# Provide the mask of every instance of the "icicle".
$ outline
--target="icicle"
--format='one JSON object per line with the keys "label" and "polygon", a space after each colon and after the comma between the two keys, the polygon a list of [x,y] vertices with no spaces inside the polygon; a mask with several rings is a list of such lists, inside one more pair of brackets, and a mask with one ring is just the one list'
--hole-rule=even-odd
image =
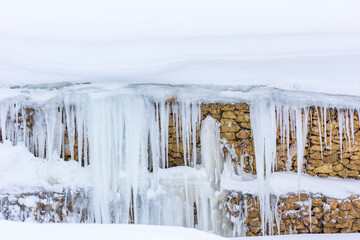
{"label": "icicle", "polygon": [[55,159],[61,158],[60,157],[60,152],[58,148],[59,144],[60,141],[61,143],[63,133],[59,134],[59,130],[58,132],[57,129],[60,125],[58,114],[59,114],[58,110],[58,106],[54,103],[48,105],[47,106],[44,110],[44,116],[46,127],[46,156],[48,160],[53,160],[54,153],[55,155]]}
{"label": "icicle", "polygon": [[[196,167],[197,155],[197,148],[196,143],[197,145],[197,138],[196,140],[197,134],[197,128],[199,127],[200,119],[201,119],[200,114],[200,107],[196,104],[193,103],[192,105],[191,118],[191,123],[192,141],[193,144],[192,149],[192,166]],[[219,174],[218,178],[220,176]],[[190,149],[189,150],[190,152]]]}
{"label": "icicle", "polygon": [[[316,108],[317,118],[319,133],[320,149],[322,161],[323,159],[323,152],[322,148],[323,150],[322,139],[322,127],[321,122],[322,124],[321,114],[320,116],[321,110],[320,108],[320,113],[318,108],[317,106]],[[325,134],[326,136],[326,131]]]}
{"label": "icicle", "polygon": [[350,122],[349,117],[349,109],[346,109],[345,116],[345,125],[346,137],[348,141],[347,140],[348,144],[348,148],[346,149],[350,149],[350,154],[351,152],[351,140],[350,133],[349,120]]}
{"label": "icicle", "polygon": [[214,120],[211,116],[207,116],[202,122],[201,131],[201,156],[202,164],[206,170],[209,181],[211,185],[217,189],[220,183],[220,177],[223,167],[223,160],[221,156],[220,137],[220,129],[215,119]]}
{"label": "icicle", "polygon": [[340,146],[341,160],[342,158],[343,151],[342,146],[342,140],[343,140],[342,138],[343,134],[342,136],[343,128],[343,115],[341,111],[342,110],[338,110],[338,118],[339,128],[340,142]]}
{"label": "icicle", "polygon": [[297,164],[298,184],[298,189],[300,193],[300,186],[301,182],[300,182],[302,170],[303,162],[305,147],[307,131],[308,109],[303,109],[297,108],[296,111],[296,129],[297,149]]}
{"label": "icicle", "polygon": [[327,109],[325,106],[323,109],[323,121],[324,131],[324,135],[325,149],[328,149],[327,140]]}
{"label": "icicle", "polygon": [[159,112],[160,118],[161,132],[160,136],[161,154],[161,167],[164,168],[168,166],[168,142],[169,118],[169,114],[170,114],[169,110],[169,105],[164,102],[160,102],[159,107],[160,107]]}
{"label": "icicle", "polygon": [[308,207],[309,223],[310,231],[312,234],[312,198],[310,193],[309,195],[308,203]]}
{"label": "icicle", "polygon": [[272,102],[266,102],[262,101],[262,102],[251,104],[250,116],[253,134],[255,150],[257,177],[259,193],[259,198],[261,214],[262,232],[264,236],[266,233],[266,225],[272,225],[273,219],[271,212],[270,187],[271,167],[276,158],[276,128],[275,107]]}
{"label": "icicle", "polygon": [[329,142],[330,142],[329,146],[330,144],[330,149],[329,149],[331,152],[332,148],[332,134],[333,136],[332,129],[334,117],[335,113],[333,108],[333,114],[330,120],[330,137]]}
{"label": "icicle", "polygon": [[[85,141],[84,128],[84,107],[81,103],[81,101],[79,104],[79,99],[77,99],[78,103],[77,101],[75,112],[76,111],[75,117],[76,121],[77,140],[78,145],[77,150],[78,148],[78,161],[80,166],[82,165],[83,147],[83,141]],[[85,160],[84,158],[84,166],[85,164],[86,158]]]}
{"label": "icicle", "polygon": [[0,104],[0,109],[1,127],[2,139],[3,141],[7,139],[7,134],[6,124],[7,120],[8,108],[7,102]]}
{"label": "icicle", "polygon": [[285,125],[286,137],[287,155],[287,165],[286,167],[287,171],[290,171],[291,165],[292,157],[290,157],[290,137],[289,114],[289,108],[287,107],[283,110],[283,114],[285,121]]}
{"label": "icicle", "polygon": [[350,118],[351,134],[351,144],[350,146],[354,145],[355,138],[354,135],[354,109],[350,109]]}

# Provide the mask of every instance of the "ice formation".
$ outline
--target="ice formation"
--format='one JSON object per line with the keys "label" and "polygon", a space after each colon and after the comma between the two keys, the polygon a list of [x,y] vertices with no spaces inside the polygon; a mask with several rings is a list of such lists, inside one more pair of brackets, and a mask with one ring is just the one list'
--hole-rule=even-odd
{"label": "ice formation", "polygon": [[[35,156],[31,161],[44,161],[55,164],[65,158],[65,153],[69,153],[71,163],[77,165],[77,171],[84,169],[90,173],[91,179],[89,184],[61,185],[62,178],[47,179],[48,183],[58,183],[65,188],[55,189],[38,182],[43,191],[49,191],[75,194],[78,190],[86,192],[81,203],[87,206],[86,218],[71,218],[67,221],[106,223],[128,223],[193,227],[227,236],[238,236],[243,234],[242,219],[232,219],[234,227],[224,226],[219,202],[224,191],[233,190],[252,193],[259,196],[263,234],[275,234],[266,230],[277,223],[274,195],[278,196],[290,189],[299,193],[310,190],[302,169],[309,113],[309,104],[305,101],[285,101],[272,96],[262,99],[249,98],[251,121],[255,150],[257,176],[247,176],[241,170],[233,171],[230,156],[222,156],[219,124],[209,116],[201,121],[200,105],[203,101],[201,95],[197,98],[185,98],[179,94],[178,99],[172,102],[166,101],[166,96],[173,94],[170,90],[160,97],[144,92],[135,94],[128,89],[122,90],[95,91],[91,90],[62,92],[49,100],[38,104],[25,97],[8,98],[1,100],[0,107],[1,139],[5,145],[21,146]],[[280,132],[281,144],[286,147],[288,160],[297,155],[297,177],[275,173],[277,132]],[[175,125],[178,149],[182,144],[184,155],[184,166],[180,167],[168,168],[168,133],[170,124]],[[350,141],[341,143],[351,147],[354,140],[354,127],[353,116],[357,109],[350,107],[338,112],[340,134],[346,134]],[[332,120],[328,111],[332,107],[326,106],[316,110],[319,117],[319,126],[332,128]],[[281,190],[273,183],[285,178],[291,179],[297,185]],[[325,149],[331,149],[331,139],[325,137]],[[290,146],[289,139],[291,135],[297,142]],[[30,213],[26,213],[17,218],[24,220]],[[34,190],[20,189],[16,194]],[[7,193],[2,184],[1,193]],[[28,125],[32,125],[32,131],[29,130]],[[24,203],[30,203],[25,198]]]}

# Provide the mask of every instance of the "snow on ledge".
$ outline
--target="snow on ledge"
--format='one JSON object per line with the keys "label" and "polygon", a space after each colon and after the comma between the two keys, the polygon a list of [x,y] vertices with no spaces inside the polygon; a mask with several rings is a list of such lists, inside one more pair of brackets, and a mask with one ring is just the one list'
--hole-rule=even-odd
{"label": "snow on ledge", "polygon": [[[354,195],[360,195],[360,181],[352,179],[326,178],[315,177],[307,175],[301,175],[300,182],[300,192],[305,193],[319,193],[331,198],[344,199]],[[274,172],[270,180],[271,193],[277,196],[290,193],[295,193],[299,192],[298,183],[298,175],[294,172]],[[241,176],[231,176],[226,172],[222,175],[221,188],[225,190],[240,191],[245,194],[258,194],[258,184],[256,179],[242,180]]]}
{"label": "snow on ledge", "polygon": [[4,141],[4,143],[0,143],[0,193],[24,193],[34,191],[52,191],[61,192],[67,188],[72,188],[72,189],[89,187],[89,183],[91,183],[90,169],[82,167],[75,161],[66,162],[62,159],[49,161],[44,159],[38,158],[28,151],[23,142],[20,142],[14,147],[10,141]]}

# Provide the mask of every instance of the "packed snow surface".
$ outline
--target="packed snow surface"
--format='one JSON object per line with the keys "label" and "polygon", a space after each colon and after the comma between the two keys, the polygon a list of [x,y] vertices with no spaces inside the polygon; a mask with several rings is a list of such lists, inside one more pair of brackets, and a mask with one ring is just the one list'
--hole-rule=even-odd
{"label": "packed snow surface", "polygon": [[[207,239],[212,240],[229,239],[193,229],[180,227],[160,226],[132,225],[128,225],[119,224],[115,225],[99,224],[42,224],[24,223],[5,221],[0,221],[0,227],[2,236],[5,238],[17,240],[18,239],[24,239],[35,240],[48,239],[50,235],[52,239],[57,240],[67,239],[69,240],[86,239],[91,240],[106,239],[108,240],[122,238],[120,239],[143,240],[181,240],[186,239],[190,240]],[[349,234],[308,234],[279,236],[257,237],[239,237],[233,239],[246,240],[244,239],[259,240],[285,240],[289,239],[294,240],[315,240],[320,239],[335,240],[339,239],[348,240],[360,239],[360,233],[351,233]]]}

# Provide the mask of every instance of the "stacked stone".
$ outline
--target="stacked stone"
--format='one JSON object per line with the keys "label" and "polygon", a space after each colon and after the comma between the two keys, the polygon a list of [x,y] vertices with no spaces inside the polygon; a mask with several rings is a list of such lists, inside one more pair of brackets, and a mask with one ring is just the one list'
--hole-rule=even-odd
{"label": "stacked stone", "polygon": [[220,122],[220,137],[224,145],[224,155],[234,150],[237,156],[233,160],[237,162],[241,166],[241,157],[243,157],[243,161],[244,165],[243,167],[244,171],[249,172],[256,174],[256,167],[254,159],[255,155],[251,129],[250,118],[249,106],[245,103],[237,104],[229,104],[212,103],[208,104],[203,104],[201,108],[202,119],[209,115]]}
{"label": "stacked stone", "polygon": [[[328,198],[319,194],[312,195],[308,194],[289,194],[285,196],[280,196],[279,200],[274,196],[272,204],[275,207],[276,215],[273,220],[272,229],[272,234],[291,234],[314,233],[337,233],[360,232],[360,200],[359,196],[352,196],[343,200]],[[246,232],[246,236],[257,236],[262,234],[261,229],[261,216],[258,199],[256,196],[233,192],[229,194],[225,204],[225,208],[228,213],[227,215],[229,219],[234,225],[241,220]],[[267,226],[266,233],[269,234],[269,226]]]}
{"label": "stacked stone", "polygon": [[[18,125],[14,127],[17,127],[19,132],[24,132],[25,127],[27,128],[31,136],[33,135],[34,119],[36,116],[38,110],[36,110],[33,108],[26,108],[24,112],[25,112],[25,116],[22,116],[22,111],[19,111],[18,116],[17,115],[18,119],[17,122],[12,123]],[[65,128],[63,137],[64,141],[62,151],[60,156],[66,161],[68,161],[72,159],[71,154],[67,129]],[[75,161],[79,161],[78,150],[78,143],[77,132],[75,128],[74,150],[74,159]],[[63,113],[62,124],[65,124],[66,120],[66,114],[64,108],[62,112]],[[81,162],[82,160],[82,164],[84,167],[85,161],[85,155],[83,152]],[[3,141],[1,133],[1,129],[0,131],[0,139],[1,143]],[[9,115],[7,119],[7,124],[9,124],[10,119]],[[84,150],[84,144],[85,138],[83,138],[82,145]],[[38,154],[35,150],[34,154],[37,158]],[[26,126],[24,126],[24,120],[26,117]],[[88,165],[89,163],[89,159],[87,157],[86,161]],[[60,111],[60,109],[57,110]],[[87,156],[89,156],[88,153]]]}
{"label": "stacked stone", "polygon": [[[177,103],[172,102],[170,105],[169,123],[168,138],[168,167],[183,166],[185,165],[184,151],[183,147],[182,134],[181,127],[182,129],[181,121],[178,121],[178,126],[176,126],[176,120],[173,111],[172,105]],[[199,162],[200,157],[200,128],[196,128],[196,145],[197,157],[196,161]],[[190,142],[189,147],[191,148],[187,150],[188,158],[192,159],[193,155],[193,144],[192,137],[190,137]],[[193,162],[189,164],[194,164]]]}
{"label": "stacked stone", "polygon": [[168,167],[183,166],[184,166],[185,163],[184,158],[183,144],[181,136],[181,131],[179,131],[177,135],[176,133],[177,131],[176,126],[174,123],[174,116],[172,110],[169,117],[169,129],[168,134],[169,132],[168,141]]}
{"label": "stacked stone", "polygon": [[[277,119],[278,123],[276,145],[277,158],[276,159],[275,171],[286,171],[288,170],[293,171],[297,171],[297,147],[296,138],[295,127],[290,118],[289,114],[287,119]],[[310,122],[310,116],[308,122],[306,139],[305,144],[303,164],[303,170],[306,165],[307,160],[309,152],[308,146],[309,144],[309,139],[308,137],[310,133],[310,128],[309,130]],[[285,128],[284,124],[288,124],[288,128],[286,130]],[[290,160],[287,158],[291,158]]]}
{"label": "stacked stone", "polygon": [[85,192],[79,190],[76,192],[62,192],[58,193],[54,192],[43,192],[14,195],[7,195],[9,194],[0,195],[0,219],[19,221],[24,221],[28,219],[39,222],[72,222],[74,217],[80,222],[88,222],[89,215],[88,212],[88,207],[90,203],[90,200]]}
{"label": "stacked stone", "polygon": [[[16,124],[18,125],[13,127],[17,127],[19,132],[23,132],[26,126],[26,129],[27,127],[30,131],[31,136],[34,123],[34,119],[33,118],[35,111],[35,109],[31,108],[26,108],[24,112],[25,112],[25,116],[23,116],[22,111],[19,111],[18,115],[17,116],[17,123],[15,119],[13,123],[15,126]],[[4,139],[2,139],[2,131],[0,128],[0,142],[3,142]],[[9,124],[11,120],[10,116],[7,116],[7,120],[6,118],[7,124]],[[24,118],[26,121],[26,125],[25,127],[24,125]]]}
{"label": "stacked stone", "polygon": [[[64,158],[65,161],[69,161],[72,159],[69,141],[67,128],[66,130],[65,128],[64,135],[64,148],[63,148],[60,156]],[[74,153],[73,160],[79,162],[79,158],[78,149],[79,148],[77,131],[75,130],[74,150]],[[86,164],[84,163],[89,164],[89,147],[87,150],[87,158],[85,161],[85,154],[86,153],[82,152],[81,161],[82,166],[83,166]],[[86,141],[88,140],[83,137],[82,146],[82,151],[84,151],[85,139]]]}
{"label": "stacked stone", "polygon": [[[352,114],[346,110],[339,110],[345,112],[348,116],[348,123],[343,122],[343,126],[341,134],[342,140],[342,144],[340,144],[340,135],[338,113],[338,109],[328,109],[311,107],[309,112],[306,141],[304,150],[303,171],[312,176],[348,178],[360,179],[360,128],[358,116],[356,111]],[[251,131],[249,107],[246,103],[238,104],[232,104],[212,103],[210,104],[203,104],[201,110],[203,119],[209,115],[218,120],[221,125],[221,138],[224,144],[224,155],[234,149],[237,156],[235,160],[241,165],[241,156],[244,156],[244,170],[249,173],[256,174],[255,156]],[[287,144],[287,136],[281,133],[279,123],[277,138],[277,158],[275,171],[285,171],[288,169],[292,171],[297,171],[296,137],[295,133],[290,130],[289,139],[289,150]],[[289,118],[289,128],[294,130],[296,126],[292,126]],[[354,135],[352,132],[350,121],[353,121],[354,131]],[[289,164],[288,160],[289,156],[292,158]]]}
{"label": "stacked stone", "polygon": [[[310,143],[309,150],[310,154],[306,168],[306,173],[312,176],[326,177],[331,176],[331,177],[348,178],[360,179],[360,129],[358,117],[356,112],[351,116],[349,111],[345,110],[329,109],[324,112],[324,109],[312,107],[310,112],[312,117],[311,119],[310,132]],[[342,121],[348,120],[348,123],[343,122],[342,132],[340,132],[338,111],[342,111],[344,115],[349,116]],[[352,131],[350,121],[353,121],[354,133],[354,139],[352,139]],[[326,116],[326,133],[325,133],[324,114]],[[341,136],[342,141],[339,140]]]}

